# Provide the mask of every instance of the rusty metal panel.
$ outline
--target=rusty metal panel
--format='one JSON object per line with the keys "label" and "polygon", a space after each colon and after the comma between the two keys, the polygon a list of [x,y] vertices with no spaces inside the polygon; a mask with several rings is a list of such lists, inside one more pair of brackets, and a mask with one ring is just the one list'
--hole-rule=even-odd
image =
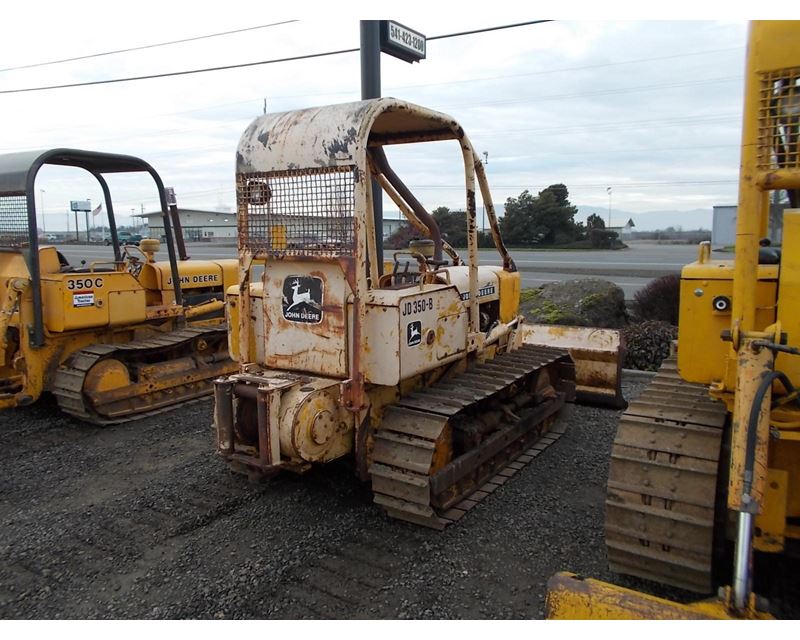
{"label": "rusty metal panel", "polygon": [[466,351],[467,333],[467,315],[457,290],[454,286],[440,285],[415,286],[395,290],[376,290],[371,292],[368,300],[362,349],[364,354],[363,369],[367,381],[374,384],[394,385],[419,373],[433,369],[461,355]]}
{"label": "rusty metal panel", "polygon": [[287,169],[313,167],[333,167],[350,164],[366,167],[364,160],[368,138],[378,140],[381,144],[390,142],[384,135],[391,132],[393,142],[412,142],[428,139],[452,139],[460,129],[459,124],[447,115],[393,98],[371,100],[331,105],[279,113],[265,114],[254,121],[242,135],[237,152],[237,173],[247,173],[255,171],[281,171]]}
{"label": "rusty metal panel", "polygon": [[263,364],[270,368],[288,371],[311,373],[335,377],[345,377],[348,373],[346,303],[350,290],[343,273],[337,264],[282,261],[267,261],[263,275],[263,331],[256,342],[264,341]]}

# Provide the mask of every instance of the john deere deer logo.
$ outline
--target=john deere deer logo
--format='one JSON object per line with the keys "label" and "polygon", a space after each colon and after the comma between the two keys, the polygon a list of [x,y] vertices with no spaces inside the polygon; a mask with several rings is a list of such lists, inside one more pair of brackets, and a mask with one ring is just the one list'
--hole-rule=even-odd
{"label": "john deere deer logo", "polygon": [[421,343],[421,321],[415,321],[411,322],[407,325],[407,346],[415,346]]}
{"label": "john deere deer logo", "polygon": [[323,284],[321,279],[313,276],[298,276],[288,276],[284,281],[283,290],[282,309],[284,318],[292,322],[309,323],[315,324],[322,322],[323,312],[322,306],[323,294]]}

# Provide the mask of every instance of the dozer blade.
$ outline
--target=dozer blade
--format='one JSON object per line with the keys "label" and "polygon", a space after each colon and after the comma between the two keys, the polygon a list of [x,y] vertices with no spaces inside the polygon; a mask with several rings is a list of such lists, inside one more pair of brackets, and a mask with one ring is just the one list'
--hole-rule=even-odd
{"label": "dozer blade", "polygon": [[[722,600],[715,599],[683,604],[592,579],[586,579],[573,573],[559,572],[549,579],[546,600],[546,618],[558,620],[713,620],[742,619],[730,610]],[[759,612],[750,612],[746,617],[753,619],[771,619],[770,615]]]}
{"label": "dozer blade", "polygon": [[624,348],[620,332],[613,329],[533,324],[524,323],[520,329],[522,344],[536,345],[566,349],[575,363],[576,401],[585,404],[596,404],[622,410],[627,406],[621,391],[621,374],[624,357]]}

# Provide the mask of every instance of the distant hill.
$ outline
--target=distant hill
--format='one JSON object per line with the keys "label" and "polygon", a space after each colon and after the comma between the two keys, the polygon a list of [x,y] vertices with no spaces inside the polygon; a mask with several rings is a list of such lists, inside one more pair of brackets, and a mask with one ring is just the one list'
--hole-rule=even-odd
{"label": "distant hill", "polygon": [[[611,208],[611,220],[612,226],[623,226],[629,218],[633,220],[637,231],[647,231],[672,227],[681,227],[685,230],[705,229],[710,230],[712,225],[712,209],[697,209],[681,211],[675,210],[664,210],[641,212],[637,213]],[[586,218],[593,213],[599,214],[608,225],[608,208],[578,205],[578,214],[575,220],[585,222]]]}

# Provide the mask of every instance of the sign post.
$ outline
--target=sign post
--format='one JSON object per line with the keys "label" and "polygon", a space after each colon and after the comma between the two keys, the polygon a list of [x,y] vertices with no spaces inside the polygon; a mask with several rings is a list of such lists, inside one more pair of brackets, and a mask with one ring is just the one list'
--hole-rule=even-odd
{"label": "sign post", "polygon": [[[361,20],[360,25],[361,93],[361,100],[381,97],[380,53],[383,52],[410,63],[417,62],[426,57],[426,40],[425,36],[392,20]],[[378,273],[383,274],[383,222],[382,191],[379,183],[372,179],[373,211],[378,266]]]}
{"label": "sign post", "polygon": [[91,203],[88,199],[84,201],[70,201],[70,209],[74,212],[75,218],[75,225],[76,241],[80,241],[78,219],[78,212],[81,211],[85,212],[86,216],[87,238],[87,243],[89,240],[89,231],[88,212],[91,211]]}

